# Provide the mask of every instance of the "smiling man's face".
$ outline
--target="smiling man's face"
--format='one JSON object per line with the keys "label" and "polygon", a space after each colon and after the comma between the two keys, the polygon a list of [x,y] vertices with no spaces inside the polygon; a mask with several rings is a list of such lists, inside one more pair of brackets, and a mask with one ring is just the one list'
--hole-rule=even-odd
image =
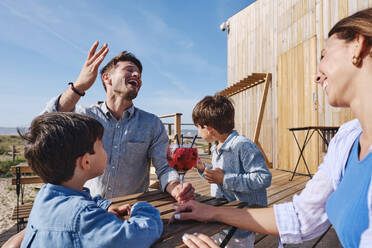
{"label": "smiling man's face", "polygon": [[128,100],[133,100],[137,95],[142,85],[141,74],[137,66],[133,63],[129,61],[119,61],[113,70],[109,72],[109,83],[111,87],[112,94],[118,95],[127,99]]}

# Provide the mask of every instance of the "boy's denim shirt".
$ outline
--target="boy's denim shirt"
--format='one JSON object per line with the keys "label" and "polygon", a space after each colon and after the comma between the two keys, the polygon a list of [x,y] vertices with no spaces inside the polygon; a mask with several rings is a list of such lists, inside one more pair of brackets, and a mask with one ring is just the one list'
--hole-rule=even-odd
{"label": "boy's denim shirt", "polygon": [[237,131],[233,131],[224,142],[224,143],[217,153],[217,144],[213,145],[211,149],[212,153],[212,166],[206,165],[209,169],[214,168],[220,168],[225,172],[223,183],[223,185],[211,184],[211,195],[217,198],[225,198],[229,201],[239,200],[240,201],[246,202],[251,206],[255,205],[262,206],[267,206],[267,197],[266,188],[270,186],[272,176],[266,165],[265,160],[263,155],[256,145],[246,137],[239,135]]}
{"label": "boy's denim shirt", "polygon": [[[224,198],[229,201],[233,201],[237,200],[248,203],[248,206],[267,206],[267,197],[266,188],[270,186],[272,177],[271,173],[268,169],[263,155],[256,145],[246,137],[239,135],[237,131],[233,131],[228,137],[217,152],[217,144],[213,145],[211,149],[212,153],[212,166],[205,164],[208,169],[219,168],[223,170],[225,174],[224,173],[223,185],[211,184],[211,195],[217,198]],[[233,237],[238,239],[241,238],[245,238],[249,235],[252,235],[252,232],[241,229],[237,229]],[[222,231],[227,234],[228,229]],[[199,172],[202,177],[204,177],[203,173]]]}
{"label": "boy's denim shirt", "polygon": [[51,184],[47,184],[42,187],[35,200],[26,229],[26,232],[21,247],[149,247],[154,241],[160,237],[163,229],[159,211],[149,204],[144,202],[133,205],[131,209],[131,215],[128,220],[122,221],[113,214],[106,211],[111,202],[106,200],[99,196],[92,198],[88,189],[84,187],[84,191],[78,191],[61,186]]}

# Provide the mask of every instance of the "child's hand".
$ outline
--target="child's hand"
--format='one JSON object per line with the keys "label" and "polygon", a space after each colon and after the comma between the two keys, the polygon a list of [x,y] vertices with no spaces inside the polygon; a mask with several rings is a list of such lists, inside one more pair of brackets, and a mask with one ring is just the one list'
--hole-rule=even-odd
{"label": "child's hand", "polygon": [[199,157],[197,163],[196,168],[201,172],[203,172],[205,168],[204,164],[200,159]]}
{"label": "child's hand", "polygon": [[119,205],[114,204],[110,205],[107,211],[111,213],[116,215],[119,219],[124,219],[124,216],[129,215],[130,215],[131,207],[131,205],[129,204]]}
{"label": "child's hand", "polygon": [[213,183],[221,185],[223,184],[224,175],[224,171],[219,168],[209,169],[206,167],[204,171],[204,175],[208,183]]}

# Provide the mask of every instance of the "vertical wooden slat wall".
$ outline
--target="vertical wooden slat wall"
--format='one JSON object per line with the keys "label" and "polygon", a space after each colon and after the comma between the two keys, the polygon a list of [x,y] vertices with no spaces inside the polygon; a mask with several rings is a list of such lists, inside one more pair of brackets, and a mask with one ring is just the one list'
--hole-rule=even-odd
{"label": "vertical wooden slat wall", "polygon": [[[314,126],[318,125],[318,110],[314,100],[317,94],[317,88],[313,80],[316,74],[316,56],[317,52],[316,41],[316,2],[312,0],[293,0],[291,1],[283,1],[283,4],[278,7],[278,63],[277,71],[278,75],[278,101],[277,105],[278,111],[278,168],[289,170],[293,170],[298,157],[298,149],[292,134],[288,129],[292,127]],[[305,151],[305,156],[311,172],[315,172],[319,162],[319,140],[317,136],[313,136]],[[305,132],[298,132],[297,134],[300,144],[305,139]],[[301,162],[297,172],[306,173],[305,167]]]}
{"label": "vertical wooden slat wall", "polygon": [[[276,61],[272,59],[274,56],[274,5],[271,4],[271,0],[255,1],[252,5],[244,9],[229,19],[230,29],[228,36],[228,86],[233,84],[253,73],[257,72],[262,73],[271,72],[275,69]],[[250,88],[231,97],[235,107],[235,128],[242,134],[253,139],[261,101],[264,89],[264,83],[260,85]],[[262,146],[269,161],[273,163],[273,118],[273,110],[272,101],[273,87],[270,87],[268,94],[259,141]]]}
{"label": "vertical wooden slat wall", "polygon": [[[253,73],[272,73],[272,83],[269,91],[259,140],[270,162],[273,162],[273,167],[292,171],[298,156],[298,149],[293,137],[287,128],[313,125],[330,126],[338,126],[354,117],[349,109],[332,108],[327,101],[327,97],[319,86],[313,83],[321,51],[324,47],[330,28],[340,19],[362,9],[372,6],[372,0],[258,0],[228,19],[230,28],[228,35],[228,86],[232,85]],[[264,85],[250,88],[231,97],[236,109],[236,129],[248,137],[253,138],[259,107]],[[313,174],[324,157],[323,144],[315,133],[305,152],[305,157]],[[298,172],[306,173],[304,164],[301,162]],[[299,141],[303,142],[305,133],[299,134]]]}

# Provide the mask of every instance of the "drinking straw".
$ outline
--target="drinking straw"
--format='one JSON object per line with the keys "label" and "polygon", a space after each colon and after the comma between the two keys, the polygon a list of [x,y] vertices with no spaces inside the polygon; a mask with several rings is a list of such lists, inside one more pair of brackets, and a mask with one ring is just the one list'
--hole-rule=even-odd
{"label": "drinking straw", "polygon": [[181,134],[181,147],[183,144],[183,134]]}
{"label": "drinking straw", "polygon": [[197,135],[195,135],[193,139],[190,147],[192,148],[197,137]]}
{"label": "drinking straw", "polygon": [[180,144],[178,136],[178,134],[176,134],[175,137],[178,147],[179,148],[180,148]]}
{"label": "drinking straw", "polygon": [[233,236],[237,229],[237,228],[233,226],[228,232],[228,233],[225,237],[225,238],[222,242],[219,247],[221,248],[225,248],[225,247],[230,240],[232,236]]}
{"label": "drinking straw", "polygon": [[[221,243],[219,247],[221,248],[225,248],[225,247],[230,240],[234,234],[236,232],[237,228],[233,226],[233,228],[232,226],[228,232],[228,233],[225,237],[225,238]],[[238,208],[242,208],[247,206],[247,204],[243,204],[239,206],[238,207]]]}
{"label": "drinking straw", "polygon": [[180,175],[180,180],[181,188],[183,188],[184,179],[184,175],[186,174],[183,173],[181,174]]}

